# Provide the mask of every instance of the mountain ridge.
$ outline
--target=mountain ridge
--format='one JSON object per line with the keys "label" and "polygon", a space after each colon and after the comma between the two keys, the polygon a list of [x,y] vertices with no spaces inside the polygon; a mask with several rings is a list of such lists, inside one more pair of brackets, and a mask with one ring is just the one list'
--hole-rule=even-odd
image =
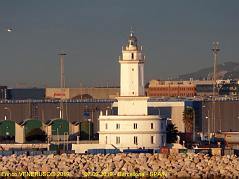
{"label": "mountain ridge", "polygon": [[[239,79],[239,63],[237,62],[230,61],[222,64],[218,64],[217,67],[217,75],[218,73],[217,79],[224,79],[222,80],[229,79]],[[180,75],[176,78],[173,80],[191,80],[189,79],[198,80],[208,80],[212,79],[213,75],[213,67],[207,67],[205,68],[199,69],[198,71],[184,74],[182,75]]]}

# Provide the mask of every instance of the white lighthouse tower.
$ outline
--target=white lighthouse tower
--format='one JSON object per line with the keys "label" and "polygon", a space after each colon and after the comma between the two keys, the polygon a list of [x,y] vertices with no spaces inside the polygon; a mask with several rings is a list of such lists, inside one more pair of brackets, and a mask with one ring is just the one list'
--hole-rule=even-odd
{"label": "white lighthouse tower", "polygon": [[147,115],[147,103],[148,97],[145,96],[144,87],[144,63],[145,59],[143,54],[142,51],[142,47],[140,48],[139,49],[138,44],[136,36],[131,31],[128,41],[127,45],[124,47],[122,47],[122,56],[120,56],[119,61],[121,70],[120,71],[120,97],[117,98],[118,102],[118,115]]}
{"label": "white lighthouse tower", "polygon": [[105,115],[101,114],[99,117],[99,144],[110,144],[122,150],[128,148],[158,148],[166,143],[166,128],[165,121],[160,119],[160,115],[148,115],[148,109],[147,105],[148,97],[145,96],[144,85],[144,68],[145,58],[142,51],[142,47],[139,48],[137,38],[132,31],[129,36],[127,45],[122,48],[122,55],[119,59],[120,67],[120,96],[116,98],[118,102],[118,115],[108,115],[108,111]]}
{"label": "white lighthouse tower", "polygon": [[120,76],[121,74],[120,81],[121,79],[120,87],[121,91],[121,96],[144,96],[144,56],[142,52],[142,48],[143,47],[139,48],[137,43],[137,39],[134,35],[133,32],[131,32],[128,40],[128,44],[124,47],[122,47],[122,56],[119,57],[119,61],[121,69]]}

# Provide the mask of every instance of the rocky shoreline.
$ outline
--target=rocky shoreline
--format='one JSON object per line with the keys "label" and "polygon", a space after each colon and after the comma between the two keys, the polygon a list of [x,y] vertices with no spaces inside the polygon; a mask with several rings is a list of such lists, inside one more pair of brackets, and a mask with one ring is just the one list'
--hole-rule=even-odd
{"label": "rocky shoreline", "polygon": [[29,156],[23,155],[18,156],[14,155],[8,156],[0,156],[0,172],[1,176],[68,176],[77,177],[84,176],[99,177],[106,176],[110,177],[117,176],[129,176],[144,177],[148,176],[153,177],[163,177],[167,178],[184,177],[204,178],[211,177],[239,177],[239,158],[233,155],[231,156],[210,156],[202,154],[172,154],[168,155],[162,154],[129,154],[119,153],[121,154],[93,155],[72,154],[50,155]]}

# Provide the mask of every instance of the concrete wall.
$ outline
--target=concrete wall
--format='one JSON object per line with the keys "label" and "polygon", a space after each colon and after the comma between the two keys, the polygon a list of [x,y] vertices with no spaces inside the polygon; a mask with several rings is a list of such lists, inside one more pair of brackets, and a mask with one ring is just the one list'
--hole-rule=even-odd
{"label": "concrete wall", "polygon": [[115,148],[111,145],[100,144],[96,143],[98,144],[72,144],[72,150],[74,150],[76,154],[77,153],[83,153],[87,152],[88,149],[113,149]]}
{"label": "concrete wall", "polygon": [[118,115],[147,115],[147,101],[148,97],[133,97],[135,98],[129,97],[118,97]]}
{"label": "concrete wall", "polygon": [[239,100],[235,100],[233,101],[217,101],[215,104],[215,120],[213,120],[213,102],[211,101],[205,101],[203,102],[202,115],[203,131],[206,132],[208,131],[208,125],[209,127],[211,132],[216,131],[239,131]]}
{"label": "concrete wall", "polygon": [[184,116],[183,117],[184,110],[184,106],[174,106],[176,107],[172,107],[172,112],[171,117],[172,121],[177,127],[178,131],[183,132],[185,132],[185,125],[183,120]]}
{"label": "concrete wall", "polygon": [[177,102],[165,102],[161,101],[159,102],[148,102],[148,106],[151,107],[170,107],[171,109],[171,119],[172,121],[176,126],[178,130],[178,131],[183,132],[185,132],[185,125],[183,121],[183,114],[185,106],[184,102],[181,101]]}
{"label": "concrete wall", "polygon": [[16,143],[24,143],[25,141],[25,139],[24,126],[18,125],[20,124],[15,123],[15,128],[16,126],[15,131],[16,131],[15,140]]}
{"label": "concrete wall", "polygon": [[63,89],[59,88],[46,88],[46,98],[50,98],[63,99],[70,99],[70,91],[69,93],[70,89],[68,88],[61,88]]}

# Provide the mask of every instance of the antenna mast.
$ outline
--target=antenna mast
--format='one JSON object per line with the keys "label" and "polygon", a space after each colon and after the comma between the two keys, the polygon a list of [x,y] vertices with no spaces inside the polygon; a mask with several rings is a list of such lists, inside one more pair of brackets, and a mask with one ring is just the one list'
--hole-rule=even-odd
{"label": "antenna mast", "polygon": [[[63,92],[63,90],[65,87],[65,83],[64,68],[64,56],[68,54],[65,53],[61,53],[59,54],[60,58],[60,84],[61,92]],[[60,117],[62,120],[63,116],[63,104],[62,97],[61,95],[60,102]]]}
{"label": "antenna mast", "polygon": [[213,121],[212,121],[213,123],[213,127],[212,125],[213,129],[212,127],[213,132],[216,132],[216,127],[215,125],[216,121],[215,117],[216,119],[215,110],[215,102],[216,94],[216,90],[217,86],[216,88],[217,72],[217,59],[218,53],[220,50],[219,46],[219,42],[213,42],[212,45],[212,49],[211,49],[213,53],[213,59],[214,57],[213,64],[214,62],[213,73],[213,100],[212,113],[213,113],[212,117]]}

